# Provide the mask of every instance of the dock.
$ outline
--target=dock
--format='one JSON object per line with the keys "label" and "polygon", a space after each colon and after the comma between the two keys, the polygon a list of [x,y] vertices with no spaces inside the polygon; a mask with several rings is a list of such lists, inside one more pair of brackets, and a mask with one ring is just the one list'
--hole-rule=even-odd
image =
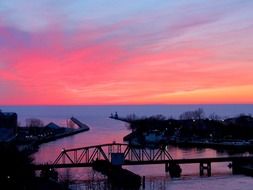
{"label": "dock", "polygon": [[90,130],[89,129],[88,125],[85,124],[80,121],[76,118],[75,117],[71,117],[70,120],[78,126],[80,128],[74,129],[70,128],[66,128],[64,132],[60,133],[57,134],[53,136],[49,136],[49,137],[38,140],[38,142],[39,144],[48,142],[56,140],[62,138],[69,136],[70,136],[86,131]]}
{"label": "dock", "polygon": [[35,127],[34,129],[35,133],[30,133],[30,127],[20,127],[19,130],[18,135],[16,139],[16,143],[20,145],[35,145],[35,146],[52,141],[54,141],[58,139],[74,135],[83,132],[88,131],[89,129],[88,125],[85,124],[73,117],[71,117],[71,121],[79,127],[75,128],[68,127],[62,127],[52,122],[43,127]]}
{"label": "dock", "polygon": [[79,133],[84,132],[90,129],[80,128],[78,129],[67,129],[65,132],[57,134],[56,135],[47,137],[42,139],[39,139],[35,142],[38,144],[46,143],[52,141],[54,141],[58,139],[74,135]]}

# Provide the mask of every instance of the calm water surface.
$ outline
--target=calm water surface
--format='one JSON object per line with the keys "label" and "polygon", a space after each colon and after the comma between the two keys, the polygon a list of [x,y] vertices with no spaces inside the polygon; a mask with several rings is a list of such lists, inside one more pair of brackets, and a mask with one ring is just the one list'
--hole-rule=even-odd
{"label": "calm water surface", "polygon": [[[207,116],[213,112],[223,117],[229,117],[239,115],[240,113],[253,114],[253,105],[168,105],[164,106],[1,106],[2,111],[10,111],[17,112],[19,117],[19,121],[21,125],[25,125],[25,119],[30,118],[39,118],[46,124],[52,121],[62,126],[66,126],[66,120],[73,116],[90,126],[90,131],[86,132],[45,144],[41,145],[39,151],[34,155],[35,163],[53,162],[59,154],[62,148],[73,148],[94,145],[103,143],[122,142],[123,137],[129,133],[125,123],[109,119],[108,116],[117,111],[119,115],[125,116],[134,113],[138,116],[147,116],[161,114],[168,117],[172,116],[176,119],[182,112],[196,109],[200,107],[204,109]],[[198,177],[198,165],[182,165],[182,178],[173,181],[165,172],[164,165],[136,166],[127,166],[128,169],[142,176],[146,176],[146,189],[169,189],[171,190],[192,189],[196,190],[201,189],[227,189],[231,190],[252,189],[253,185],[253,181],[251,177],[239,176],[232,176],[229,168],[227,167],[228,163],[212,164],[212,172],[213,176],[208,178],[206,177],[202,178]],[[76,182],[70,186],[73,189],[106,189],[107,184],[105,179],[102,175],[87,168],[80,168],[76,169],[59,169],[60,177],[63,180],[68,178]],[[206,148],[205,149],[189,148],[185,149],[169,146],[170,154],[175,158],[213,157],[223,156],[227,156],[229,153]],[[236,153],[232,151],[231,154],[249,155],[247,152]]]}

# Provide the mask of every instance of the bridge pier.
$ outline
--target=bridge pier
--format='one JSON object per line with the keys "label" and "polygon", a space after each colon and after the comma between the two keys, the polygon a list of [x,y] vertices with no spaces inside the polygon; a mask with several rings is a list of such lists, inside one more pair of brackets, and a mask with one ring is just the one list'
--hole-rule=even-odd
{"label": "bridge pier", "polygon": [[180,177],[181,175],[182,170],[179,164],[177,164],[172,162],[170,163],[165,163],[165,172],[169,172],[171,177],[171,178],[176,177]]}
{"label": "bridge pier", "polygon": [[233,161],[231,165],[228,166],[231,167],[232,167],[232,173],[233,175],[240,174],[241,174],[240,169],[240,165],[242,164],[238,161]]}
{"label": "bridge pier", "polygon": [[202,161],[200,164],[199,170],[200,168],[200,176],[203,176],[204,174],[205,169],[207,172],[207,176],[210,177],[211,175],[211,162],[203,163]]}
{"label": "bridge pier", "polygon": [[165,163],[165,171],[166,173],[169,172],[169,163]]}
{"label": "bridge pier", "polygon": [[[104,160],[97,160],[92,163],[92,168],[97,171],[102,173],[102,174],[107,176],[109,181],[115,188],[116,189],[125,189],[123,188],[135,189],[139,188],[141,184],[141,177],[138,175],[126,169],[121,168],[121,165],[114,165],[108,161]],[[145,187],[145,177],[143,180],[144,185]]]}

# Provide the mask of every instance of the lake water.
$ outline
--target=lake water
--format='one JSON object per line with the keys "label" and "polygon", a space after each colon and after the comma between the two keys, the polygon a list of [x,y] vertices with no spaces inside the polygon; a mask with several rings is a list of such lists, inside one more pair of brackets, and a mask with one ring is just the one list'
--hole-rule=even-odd
{"label": "lake water", "polygon": [[[207,116],[213,113],[217,114],[224,118],[236,116],[242,113],[247,114],[253,114],[253,105],[162,105],[155,105],[151,106],[0,106],[1,111],[12,111],[18,113],[19,123],[25,126],[25,120],[29,118],[39,118],[46,124],[50,122],[54,122],[62,126],[66,126],[66,120],[73,116],[85,123],[90,127],[90,131],[82,133],[45,144],[41,145],[39,151],[34,156],[35,163],[53,162],[59,154],[62,148],[73,148],[113,142],[122,142],[123,137],[129,133],[127,129],[127,124],[122,122],[107,118],[112,113],[118,112],[119,116],[126,116],[133,113],[139,116],[148,116],[161,114],[167,117],[172,117],[176,118],[185,111],[194,110],[198,108],[203,108]],[[229,168],[227,167],[228,163],[212,164],[212,177],[198,177],[199,173],[198,165],[181,165],[183,171],[180,179],[172,180],[165,172],[164,165],[136,166],[127,166],[128,169],[142,176],[146,176],[146,189],[168,189],[172,190],[191,189],[197,190],[200,189],[218,189],[231,190],[252,189],[253,181],[251,177],[241,176],[232,176]],[[106,181],[104,177],[88,168],[80,168],[76,169],[59,169],[60,177],[63,181],[68,178],[76,182],[70,186],[73,189],[105,189],[106,185]],[[170,154],[175,158],[213,157],[226,156],[229,154],[249,155],[248,152],[237,153],[233,152],[217,151],[212,149],[184,148],[169,146]]]}

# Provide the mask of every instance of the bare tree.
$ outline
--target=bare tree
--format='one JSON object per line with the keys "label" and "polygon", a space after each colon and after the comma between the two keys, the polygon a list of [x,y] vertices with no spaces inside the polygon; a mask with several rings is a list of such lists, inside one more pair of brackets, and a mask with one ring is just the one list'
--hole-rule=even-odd
{"label": "bare tree", "polygon": [[203,119],[205,118],[205,114],[203,109],[201,108],[196,109],[198,110],[188,111],[183,113],[178,117],[182,120],[190,120],[188,119],[197,120]]}
{"label": "bare tree", "polygon": [[203,108],[198,108],[198,109],[194,111],[194,116],[195,114],[196,119],[204,119],[205,118],[205,114]]}
{"label": "bare tree", "polygon": [[212,112],[209,116],[209,119],[213,120],[217,120],[215,121],[220,120],[220,116],[219,116],[213,112],[213,114]]}
{"label": "bare tree", "polygon": [[133,121],[137,119],[138,119],[136,115],[134,113],[132,114],[127,115],[126,119],[129,121]]}
{"label": "bare tree", "polygon": [[26,126],[29,127],[43,127],[44,125],[43,121],[39,119],[35,118],[28,118],[30,119],[26,119]]}
{"label": "bare tree", "polygon": [[161,114],[156,115],[152,116],[149,118],[152,119],[163,121],[166,120],[166,117]]}

